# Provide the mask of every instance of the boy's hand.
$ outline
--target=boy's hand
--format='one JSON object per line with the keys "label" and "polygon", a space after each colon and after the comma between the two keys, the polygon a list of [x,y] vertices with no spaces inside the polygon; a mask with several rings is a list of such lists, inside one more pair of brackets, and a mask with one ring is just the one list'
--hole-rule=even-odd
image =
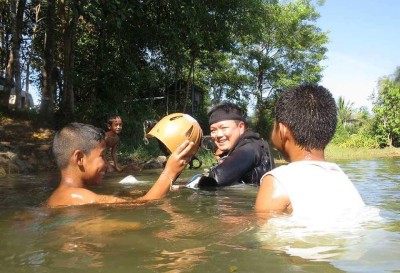
{"label": "boy's hand", "polygon": [[191,153],[192,147],[193,149],[194,144],[193,142],[189,142],[189,140],[187,140],[184,142],[179,146],[177,148],[170,156],[168,159],[164,170],[170,174],[171,175],[178,175],[186,166],[190,161],[193,154]]}
{"label": "boy's hand", "polygon": [[186,166],[193,155],[192,149],[194,145],[194,143],[187,140],[183,143],[174,151],[172,153],[168,159],[165,167],[163,171],[158,179],[151,189],[145,195],[138,200],[151,200],[163,198],[170,189],[175,189],[176,185],[172,185],[173,183]]}

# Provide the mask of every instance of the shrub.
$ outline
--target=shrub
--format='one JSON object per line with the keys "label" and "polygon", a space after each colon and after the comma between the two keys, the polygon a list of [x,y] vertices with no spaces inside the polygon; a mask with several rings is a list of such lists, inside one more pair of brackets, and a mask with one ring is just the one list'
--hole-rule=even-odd
{"label": "shrub", "polygon": [[338,124],[335,134],[332,140],[331,141],[332,144],[335,144],[339,145],[347,140],[350,136],[349,132],[346,129],[342,124]]}
{"label": "shrub", "polygon": [[352,135],[344,141],[339,144],[340,147],[349,148],[366,148],[375,149],[380,147],[378,140],[374,137],[369,135],[359,134],[354,134]]}

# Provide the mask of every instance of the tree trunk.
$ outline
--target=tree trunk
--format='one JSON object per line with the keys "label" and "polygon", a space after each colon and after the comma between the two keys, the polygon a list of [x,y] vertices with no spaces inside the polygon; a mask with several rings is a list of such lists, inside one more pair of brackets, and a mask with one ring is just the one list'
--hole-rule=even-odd
{"label": "tree trunk", "polygon": [[387,135],[387,142],[388,146],[392,148],[393,146],[393,140],[392,135],[393,134],[389,133]]}
{"label": "tree trunk", "polygon": [[185,98],[183,108],[183,113],[186,113],[187,106],[189,99],[189,91],[190,87],[193,83],[192,81],[193,77],[192,76],[194,72],[194,68],[196,56],[195,52],[192,51],[192,55],[190,67],[188,75],[186,82],[185,93]]}
{"label": "tree trunk", "polygon": [[[6,35],[5,31],[3,27],[0,27],[0,44],[1,44],[3,48],[0,50],[1,54],[5,54],[3,53],[6,52],[7,46],[7,42]],[[6,63],[5,65],[5,60],[4,58],[0,58],[0,77],[4,77],[3,72],[5,69]]]}
{"label": "tree trunk", "polygon": [[[5,109],[8,109],[10,96],[13,83],[13,77],[14,59],[15,61],[13,46],[15,39],[11,39],[14,41],[11,41],[11,46],[12,50],[9,52],[8,57],[8,61],[6,65],[5,74],[5,80],[1,103],[1,107]],[[9,8],[10,22],[12,22],[13,26],[11,28],[13,32],[14,30],[14,23],[15,25],[16,19],[16,9],[17,5],[16,0],[10,0],[8,8]]]}
{"label": "tree trunk", "polygon": [[42,70],[42,98],[40,110],[40,114],[44,121],[53,122],[56,92],[56,82],[53,76],[54,75],[55,65],[55,26],[54,18],[55,16],[55,0],[49,0],[47,3],[47,7],[45,21],[46,28],[45,31],[44,56],[44,66]]}
{"label": "tree trunk", "polygon": [[[26,96],[30,95],[29,94],[30,88],[30,66],[33,54],[33,45],[35,41],[38,27],[39,17],[41,7],[40,2],[35,8],[35,22],[32,31],[32,38],[30,47],[29,54],[27,61],[26,68],[25,87]],[[29,101],[25,100],[25,105],[22,106],[25,107],[31,107],[34,105],[29,105]]]}
{"label": "tree trunk", "polygon": [[263,86],[264,74],[264,70],[261,69],[261,67],[258,67],[257,80],[257,84],[256,103],[256,109],[257,122],[258,120],[256,127],[261,126],[263,126],[260,124],[263,124],[263,118],[262,116],[264,112],[264,105],[262,99]]}
{"label": "tree trunk", "polygon": [[10,96],[13,83],[13,68],[14,58],[12,50],[9,55],[8,62],[6,68],[5,76],[4,91],[1,104],[2,108],[7,109],[8,109]]}
{"label": "tree trunk", "polygon": [[17,0],[18,1],[15,20],[13,24],[13,35],[12,44],[14,59],[13,69],[15,81],[15,93],[16,97],[15,106],[18,110],[22,108],[21,99],[22,88],[21,87],[21,75],[20,54],[20,50],[22,38],[23,21],[23,17],[25,8],[26,0]]}
{"label": "tree trunk", "polygon": [[29,104],[29,97],[30,88],[29,90],[30,82],[30,64],[31,60],[30,57],[27,61],[26,66],[25,83],[25,97],[24,104],[22,106],[23,108],[27,108],[32,106],[34,106]]}
{"label": "tree trunk", "polygon": [[259,98],[262,98],[263,86],[263,82],[264,78],[263,76],[264,72],[265,71],[260,68],[259,69],[257,77],[257,88],[259,96]]}
{"label": "tree trunk", "polygon": [[63,72],[63,89],[61,95],[61,104],[63,112],[64,117],[68,119],[72,119],[74,112],[74,93],[73,84],[72,73],[74,66],[74,48],[76,40],[76,30],[78,19],[78,11],[77,7],[78,3],[73,0],[72,1],[64,0],[60,0],[59,3],[60,16],[63,26],[64,55]]}

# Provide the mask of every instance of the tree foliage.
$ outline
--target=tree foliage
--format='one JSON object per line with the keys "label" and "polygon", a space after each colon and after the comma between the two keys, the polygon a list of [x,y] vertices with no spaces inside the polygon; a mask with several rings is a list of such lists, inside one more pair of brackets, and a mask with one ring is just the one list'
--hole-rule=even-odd
{"label": "tree foliage", "polygon": [[378,91],[374,98],[374,104],[373,111],[375,114],[375,123],[376,133],[382,145],[393,146],[398,146],[400,143],[400,111],[399,113],[400,105],[400,83],[396,82],[395,74],[391,77],[383,77],[378,83]]}
{"label": "tree foliage", "polygon": [[[318,82],[322,68],[319,63],[325,56],[327,37],[315,24],[318,16],[312,0],[302,0],[283,2],[275,0],[224,0],[216,1],[170,0],[161,1],[95,0],[91,1],[69,0],[7,0],[0,3],[0,70],[5,71],[13,51],[13,30],[17,24],[10,9],[10,3],[24,3],[24,19],[18,26],[23,39],[19,50],[21,58],[19,73],[26,76],[25,83],[32,82],[40,91],[40,111],[44,120],[59,127],[72,120],[76,120],[103,126],[106,114],[115,113],[121,115],[126,125],[124,132],[136,139],[142,132],[142,121],[147,118],[159,118],[167,112],[178,111],[190,113],[199,118],[204,116],[207,106],[225,100],[230,100],[244,106],[255,106],[257,124],[263,135],[271,122],[273,105],[276,92],[289,85],[302,82]],[[205,89],[203,109],[194,113],[191,93],[195,85]],[[166,90],[178,83],[182,85],[182,95],[178,101],[173,102],[166,100]],[[13,81],[22,81],[14,70],[8,74]],[[158,101],[155,97],[164,98]]]}
{"label": "tree foliage", "polygon": [[345,101],[345,99],[341,96],[339,96],[338,100],[337,98],[338,118],[338,122],[342,124],[344,126],[348,125],[354,122],[355,122],[354,111],[354,104],[353,102]]}
{"label": "tree foliage", "polygon": [[344,97],[340,96],[336,101],[338,110],[338,123],[336,131],[331,143],[346,148],[379,148],[379,143],[373,131],[373,127],[371,115],[366,107],[362,107],[358,109],[354,108],[354,102],[346,101]]}
{"label": "tree foliage", "polygon": [[310,1],[306,0],[285,2],[281,4],[277,1],[268,1],[253,18],[254,23],[257,27],[256,31],[252,33],[241,43],[242,51],[240,63],[244,71],[249,75],[252,85],[249,89],[255,99],[256,111],[256,126],[258,131],[265,133],[265,128],[271,125],[272,110],[276,96],[279,91],[293,85],[306,82],[315,83],[320,80],[322,69],[319,62],[325,58],[327,34],[321,31],[315,24],[319,15]]}

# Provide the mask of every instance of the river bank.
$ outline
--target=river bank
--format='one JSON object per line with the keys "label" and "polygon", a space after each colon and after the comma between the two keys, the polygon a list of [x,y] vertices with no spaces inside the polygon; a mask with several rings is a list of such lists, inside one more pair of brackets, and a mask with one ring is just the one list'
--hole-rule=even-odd
{"label": "river bank", "polygon": [[35,126],[32,121],[15,119],[4,117],[0,117],[0,177],[13,173],[23,173],[40,172],[56,170],[56,165],[52,153],[51,148],[54,131],[47,128],[39,128]]}
{"label": "river bank", "polygon": [[365,159],[369,158],[392,157],[396,157],[400,156],[400,148],[390,147],[379,149],[355,148],[346,148],[335,145],[328,145],[326,152],[326,159],[332,161],[346,159]]}
{"label": "river bank", "polygon": [[[57,169],[52,153],[51,148],[52,141],[54,134],[54,130],[47,128],[43,128],[37,127],[31,120],[15,119],[7,117],[0,117],[0,177],[13,173],[37,173],[49,171],[56,171]],[[329,145],[326,150],[326,156],[327,160],[332,161],[346,159],[356,159],[384,157],[395,157],[400,156],[400,148],[369,149],[363,148],[343,148],[336,145]],[[136,172],[140,170],[146,162],[139,160],[134,162],[128,158],[121,158],[120,162],[127,166],[126,172]],[[285,163],[283,159],[275,150],[274,153],[277,163]],[[204,157],[203,162],[205,163],[214,161]],[[210,166],[204,166],[201,168],[206,168]]]}
{"label": "river bank", "polygon": [[[337,145],[328,145],[325,151],[325,157],[327,161],[334,162],[338,160],[354,160],[374,158],[391,157],[400,157],[400,148],[390,147],[383,148],[379,149],[355,148],[347,148],[341,147]],[[286,162],[278,153],[274,151],[275,163],[282,164]]]}

